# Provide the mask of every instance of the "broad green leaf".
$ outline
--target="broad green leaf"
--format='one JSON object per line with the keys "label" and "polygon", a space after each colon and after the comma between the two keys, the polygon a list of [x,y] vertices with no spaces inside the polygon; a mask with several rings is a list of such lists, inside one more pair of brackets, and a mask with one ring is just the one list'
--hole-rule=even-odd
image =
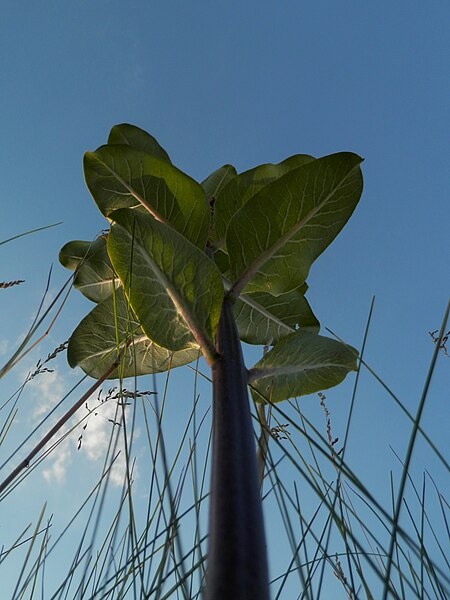
{"label": "broad green leaf", "polygon": [[229,272],[230,268],[230,264],[229,257],[227,253],[221,249],[218,249],[214,252],[213,257],[214,261],[217,266],[222,274],[226,276]]}
{"label": "broad green leaf", "polygon": [[248,200],[262,188],[268,184],[279,178],[291,170],[297,168],[314,160],[314,158],[308,155],[298,154],[292,156],[277,164],[264,164],[242,173],[234,178],[230,179],[228,183],[220,189],[215,206],[215,220],[216,238],[220,244],[223,242],[229,222],[236,211],[240,209]]}
{"label": "broad green leaf", "polygon": [[220,191],[231,179],[235,177],[237,173],[235,168],[231,165],[224,165],[215,171],[202,182],[201,185],[207,197],[210,209],[210,225],[208,235],[208,247],[214,247],[216,238],[215,229],[215,204],[217,196]]}
{"label": "broad green leaf", "polygon": [[106,145],[93,152],[86,152],[84,159],[84,169],[87,185],[101,212],[107,217],[115,210],[122,208],[135,208],[138,212],[145,211],[149,212],[158,220],[169,224],[194,244],[203,249],[207,240],[210,218],[210,210],[204,191],[198,183],[178,169],[165,161],[126,145]]}
{"label": "broad green leaf", "polygon": [[147,338],[134,316],[123,293],[123,289],[119,288],[107,298],[96,306],[79,324],[70,338],[68,349],[68,361],[71,367],[79,366],[86,373],[95,378],[100,377],[116,358],[119,349],[123,350],[125,344],[132,340],[126,350],[119,368],[111,374],[110,379],[120,377],[129,377],[165,371],[172,368],[189,363],[196,359],[199,353],[199,348],[193,348],[176,352],[171,352],[158,346]]}
{"label": "broad green leaf", "polygon": [[199,346],[210,357],[215,353],[213,343],[220,315],[223,296],[223,287],[220,274],[214,263],[201,251],[173,229],[145,214],[127,210],[120,210],[110,214],[114,222],[108,237],[108,252],[112,263],[122,282],[131,305],[146,335],[158,345],[173,351]]}
{"label": "broad green leaf", "polygon": [[277,402],[288,399],[317,392],[334,386],[340,383],[349,372],[357,369],[357,360],[358,352],[353,348],[338,341],[308,332],[296,332],[280,339],[276,345],[249,371],[249,380],[255,400],[262,402],[266,398],[273,402]]}
{"label": "broad green leaf", "polygon": [[60,261],[65,267],[76,271],[74,278],[74,285],[81,293],[94,302],[100,302],[109,296],[112,292],[114,279],[118,282],[110,261],[106,248],[106,240],[104,236],[101,236],[93,242],[75,240],[68,243],[61,249],[59,257]]}
{"label": "broad green leaf", "polygon": [[59,261],[64,267],[71,270],[75,270],[88,253],[94,241],[74,240],[65,244],[61,249],[59,255]]}
{"label": "broad green leaf", "polygon": [[232,278],[234,282],[231,292],[237,297],[245,288],[246,293],[262,291],[277,295],[285,293],[302,285],[305,281],[312,263],[334,239],[350,217],[358,202],[362,191],[361,158],[353,153],[339,153],[318,159],[291,171],[263,188],[256,194],[233,216],[227,231],[227,248],[230,258]]}
{"label": "broad green leaf", "polygon": [[232,179],[238,174],[234,166],[226,164],[211,173],[201,184],[208,198],[212,198],[216,199],[222,188]]}
{"label": "broad green leaf", "polygon": [[125,144],[170,163],[171,163],[170,159],[167,153],[160,145],[154,137],[138,127],[128,124],[117,124],[111,130],[108,140],[108,144]]}
{"label": "broad green leaf", "polygon": [[266,293],[242,294],[234,305],[234,313],[241,340],[250,344],[269,345],[276,343],[280,338],[293,332],[299,327],[303,330],[307,329],[314,332],[319,332],[320,325],[313,313],[304,295],[306,286],[276,297]]}

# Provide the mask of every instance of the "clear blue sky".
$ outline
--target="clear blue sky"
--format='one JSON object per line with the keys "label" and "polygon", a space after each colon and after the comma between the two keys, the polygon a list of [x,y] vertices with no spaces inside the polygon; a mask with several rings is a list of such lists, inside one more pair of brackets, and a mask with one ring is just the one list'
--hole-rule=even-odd
{"label": "clear blue sky", "polygon": [[[34,227],[63,220],[59,227],[0,247],[0,281],[24,279],[27,283],[0,294],[0,362],[14,346],[18,334],[26,329],[42,294],[50,264],[54,264],[51,288],[53,294],[68,275],[56,260],[59,249],[69,239],[92,239],[105,225],[84,184],[81,163],[83,153],[104,143],[112,124],[130,122],[154,134],[178,167],[200,180],[221,164],[231,162],[241,171],[263,162],[277,162],[299,151],[319,156],[346,149],[364,156],[365,189],[359,206],[345,230],[312,268],[308,298],[322,325],[330,328],[352,345],[360,346],[371,297],[377,295],[366,359],[414,413],[434,347],[428,332],[438,328],[449,296],[449,106],[450,6],[448,2],[298,0],[275,3],[264,0],[227,3],[132,0],[126,3],[113,0],[21,3],[3,0],[0,10],[0,170],[0,240]],[[404,456],[408,432],[400,412],[366,373],[362,375],[351,445],[354,469],[367,470],[368,484],[389,494],[389,470],[400,471],[388,445]],[[450,360],[441,355],[423,420],[435,443],[448,453]],[[88,302],[73,294],[61,318],[35,359],[45,354],[68,336],[88,308]],[[352,385],[350,379],[341,388],[328,392],[335,430],[342,429]],[[61,390],[76,377],[61,364],[46,394]],[[429,455],[418,446],[413,469],[419,478]],[[23,373],[16,373],[1,386],[4,394],[17,386]],[[34,478],[43,498],[55,488]],[[22,416],[17,439],[33,422]],[[42,389],[28,400],[34,411],[42,396]],[[317,410],[310,413],[322,428],[323,415]],[[71,477],[57,484],[70,490]],[[435,476],[443,475],[436,465]]]}

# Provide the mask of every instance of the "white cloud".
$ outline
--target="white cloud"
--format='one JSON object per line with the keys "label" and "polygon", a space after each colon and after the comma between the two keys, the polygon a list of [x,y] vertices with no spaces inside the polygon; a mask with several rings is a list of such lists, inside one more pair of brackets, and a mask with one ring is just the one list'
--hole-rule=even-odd
{"label": "white cloud", "polygon": [[[83,437],[81,446],[81,450],[90,461],[104,460],[110,441],[112,433],[117,433],[117,427],[120,427],[122,416],[121,410],[117,410],[117,405],[116,400],[112,399],[102,404],[88,417],[87,426],[83,433]],[[119,430],[119,438],[114,454],[120,451],[119,455],[116,459],[110,471],[110,479],[112,483],[119,486],[123,484],[126,472],[126,460],[123,445],[123,438]],[[91,408],[95,406],[96,398],[88,404]]]}
{"label": "white cloud", "polygon": [[37,376],[29,382],[29,390],[36,400],[36,405],[32,415],[36,418],[41,417],[54,407],[62,398],[65,389],[64,380],[56,369],[52,372],[45,372]]}
{"label": "white cloud", "polygon": [[72,461],[72,443],[69,437],[60,444],[51,456],[55,456],[49,466],[43,470],[43,476],[47,482],[55,481],[61,484],[65,479],[65,477],[68,467]]}
{"label": "white cloud", "polygon": [[[91,463],[103,463],[113,434],[119,433],[119,439],[113,455],[115,455],[120,451],[110,471],[109,478],[114,485],[121,486],[124,482],[126,474],[126,460],[121,431],[116,429],[121,426],[115,423],[121,423],[122,414],[121,410],[117,411],[117,402],[113,398],[103,403],[98,404],[97,393],[87,403],[88,407],[94,410],[58,446],[47,459],[48,466],[43,472],[44,478],[49,482],[62,483],[69,468],[74,468],[74,460],[75,456],[85,457]],[[35,412],[35,417],[41,416],[51,408],[61,397],[63,383],[62,378],[56,372],[52,373],[45,373],[41,375],[42,379],[35,387],[42,396],[40,403]],[[59,438],[75,424],[71,422],[58,433]],[[86,408],[82,407],[75,418],[81,419],[86,413]],[[136,468],[134,468],[132,479],[136,479]],[[55,388],[59,391],[55,396]],[[45,384],[44,379],[49,379]]]}
{"label": "white cloud", "polygon": [[[69,471],[78,468],[76,458],[83,458],[94,466],[97,474],[98,466],[103,464],[108,448],[111,435],[119,431],[119,439],[114,454],[120,452],[111,469],[109,475],[111,483],[118,486],[123,484],[126,473],[126,462],[122,432],[112,421],[122,419],[122,410],[118,411],[116,417],[117,399],[112,399],[99,404],[97,393],[87,402],[90,408],[98,407],[55,448],[46,458],[42,466],[42,474],[46,481],[63,484]],[[27,414],[34,427],[59,403],[73,383],[74,373],[59,369],[53,361],[40,365],[51,370],[42,372],[27,383],[26,394],[28,409],[23,415]],[[48,339],[22,362],[16,373],[22,383],[36,369],[37,365],[30,356],[36,356],[38,351],[43,361],[50,341]],[[87,412],[83,406],[65,427],[61,429],[49,443],[47,447],[51,447],[54,443],[68,432]],[[67,399],[62,408],[39,430],[43,436],[48,430],[77,397]],[[0,356],[8,351],[8,340],[0,339]],[[50,302],[53,294],[49,292],[45,302]],[[81,446],[78,451],[79,438],[82,434]],[[136,477],[135,467],[132,478]],[[82,428],[87,422],[87,428]]]}

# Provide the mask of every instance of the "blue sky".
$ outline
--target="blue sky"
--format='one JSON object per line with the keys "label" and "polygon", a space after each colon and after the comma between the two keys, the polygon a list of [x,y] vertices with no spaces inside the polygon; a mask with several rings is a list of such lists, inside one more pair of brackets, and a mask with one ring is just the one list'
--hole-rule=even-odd
{"label": "blue sky", "polygon": [[[264,0],[226,3],[168,1],[161,3],[111,0],[29,3],[26,8],[20,3],[4,0],[0,9],[0,119],[1,125],[0,240],[34,227],[62,221],[61,226],[0,247],[0,282],[23,278],[27,283],[1,293],[0,359],[5,358],[29,323],[44,289],[48,271],[53,262],[52,295],[68,275],[56,260],[60,247],[70,239],[92,239],[105,225],[84,184],[81,163],[83,153],[105,143],[110,127],[128,121],[152,133],[168,151],[175,165],[200,180],[223,163],[232,163],[241,171],[263,162],[277,162],[300,151],[318,156],[346,149],[364,156],[365,191],[356,212],[342,233],[312,268],[308,298],[320,322],[359,348],[372,296],[376,296],[375,309],[365,358],[414,414],[434,347],[428,332],[439,328],[449,294],[448,240],[449,206],[449,36],[450,5],[446,1],[420,2],[288,1],[276,4]],[[362,374],[350,446],[355,469],[366,471],[369,484],[389,497],[389,471],[401,472],[388,444],[404,456],[409,431],[399,410],[367,373]],[[450,359],[441,354],[424,417],[424,426],[442,450],[448,454],[448,399]],[[66,339],[90,305],[73,293],[54,329],[30,364]],[[31,413],[53,403],[76,377],[61,360],[57,371],[27,399]],[[341,388],[328,392],[334,429],[342,432],[353,382],[349,379]],[[442,472],[419,443],[412,471],[420,477],[425,466],[441,477]],[[72,476],[61,478],[59,494],[67,492],[78,465],[68,458],[62,469],[72,468]],[[6,397],[19,383],[25,371],[9,375],[1,387]],[[34,480],[41,496],[48,497],[51,489],[39,473]],[[32,420],[23,415],[14,433],[21,440]],[[315,399],[311,401],[311,417],[324,426]],[[259,355],[251,349],[249,363]]]}

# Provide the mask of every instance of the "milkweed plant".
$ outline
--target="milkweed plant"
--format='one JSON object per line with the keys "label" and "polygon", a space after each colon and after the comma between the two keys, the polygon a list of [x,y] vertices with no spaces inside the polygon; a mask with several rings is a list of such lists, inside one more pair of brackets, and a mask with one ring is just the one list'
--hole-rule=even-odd
{"label": "milkweed plant", "polygon": [[[313,262],[337,236],[354,211],[362,192],[361,157],[347,151],[318,158],[296,153],[279,164],[264,164],[239,174],[229,163],[219,168],[199,183],[176,167],[154,137],[131,124],[113,126],[106,145],[84,155],[84,171],[87,184],[97,206],[108,222],[108,230],[93,241],[69,241],[60,251],[60,263],[74,271],[74,286],[95,305],[71,334],[68,349],[68,362],[94,378],[123,378],[161,372],[194,362],[201,354],[212,371],[212,458],[206,599],[219,600],[228,598],[269,599],[269,592],[264,527],[249,395],[257,405],[273,404],[335,386],[357,367],[358,353],[354,348],[319,334],[319,323],[306,299],[307,278]],[[245,365],[240,342],[266,346],[264,357],[252,366]]]}

